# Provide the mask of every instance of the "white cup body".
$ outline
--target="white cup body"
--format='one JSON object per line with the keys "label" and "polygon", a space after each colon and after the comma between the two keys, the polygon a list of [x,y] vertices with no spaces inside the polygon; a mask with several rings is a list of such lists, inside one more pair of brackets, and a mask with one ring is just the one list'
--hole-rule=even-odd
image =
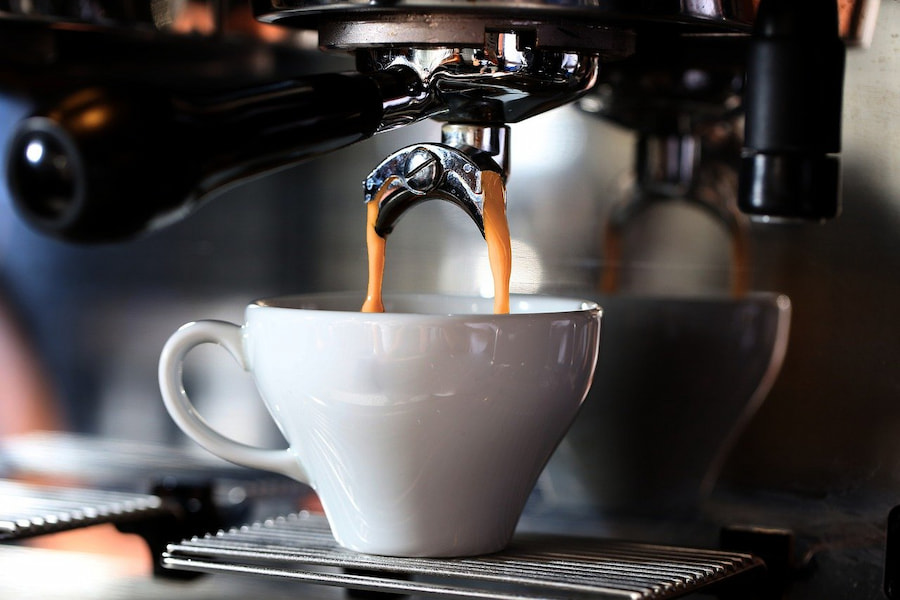
{"label": "white cup body", "polygon": [[247,308],[243,334],[244,361],[309,484],[319,495],[337,541],[347,548],[368,553],[402,556],[463,556],[497,551],[507,545],[535,481],[572,422],[590,386],[598,353],[600,312],[596,304],[575,300],[513,295],[510,315],[492,315],[490,299],[416,295],[386,297],[386,313],[359,313],[357,296],[295,296],[254,303]]}

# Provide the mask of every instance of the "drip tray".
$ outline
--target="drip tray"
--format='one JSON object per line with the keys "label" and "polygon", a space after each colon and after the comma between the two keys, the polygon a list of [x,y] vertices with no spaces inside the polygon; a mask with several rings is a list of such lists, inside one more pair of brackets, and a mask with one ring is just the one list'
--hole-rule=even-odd
{"label": "drip tray", "polygon": [[472,558],[442,559],[396,558],[359,554],[337,545],[324,518],[303,513],[168,545],[162,565],[171,569],[216,573],[246,573],[370,591],[500,600],[549,599],[580,597],[645,599],[672,598],[703,590],[741,575],[763,570],[761,559],[745,554],[543,534],[518,534],[508,549],[500,553]]}
{"label": "drip tray", "polygon": [[0,480],[0,541],[18,539],[105,523],[119,523],[144,519],[168,513],[158,496],[87,489],[28,485],[12,481]]}

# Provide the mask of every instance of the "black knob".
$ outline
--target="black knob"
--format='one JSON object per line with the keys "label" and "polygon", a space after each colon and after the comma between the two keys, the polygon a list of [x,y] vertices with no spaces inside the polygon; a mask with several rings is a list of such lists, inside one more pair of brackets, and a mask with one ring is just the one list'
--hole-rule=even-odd
{"label": "black knob", "polygon": [[84,196],[84,176],[78,151],[65,131],[52,120],[42,117],[33,117],[22,122],[11,140],[8,167],[8,179],[12,196],[20,211],[31,216],[32,220],[40,222],[45,226],[53,227],[70,222],[82,203]]}
{"label": "black knob", "polygon": [[66,96],[41,113],[22,120],[12,134],[6,166],[11,198],[18,213],[31,225],[42,232],[70,241],[101,242],[125,239],[148,228],[155,220],[184,204],[198,171],[196,163],[185,159],[197,145],[177,127],[172,104],[166,97],[145,91],[92,87],[78,90]]}

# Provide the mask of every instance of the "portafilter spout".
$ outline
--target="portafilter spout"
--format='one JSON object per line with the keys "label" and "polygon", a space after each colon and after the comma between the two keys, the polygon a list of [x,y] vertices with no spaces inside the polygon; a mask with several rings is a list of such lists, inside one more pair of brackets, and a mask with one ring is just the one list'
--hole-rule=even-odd
{"label": "portafilter spout", "polygon": [[442,129],[442,144],[424,143],[408,146],[390,155],[368,175],[364,183],[365,202],[379,201],[375,232],[384,239],[390,234],[399,218],[410,208],[427,200],[442,199],[458,206],[474,221],[482,236],[485,236],[482,172],[489,171],[499,173],[505,182],[507,172],[501,165],[506,164],[509,127],[447,124]]}

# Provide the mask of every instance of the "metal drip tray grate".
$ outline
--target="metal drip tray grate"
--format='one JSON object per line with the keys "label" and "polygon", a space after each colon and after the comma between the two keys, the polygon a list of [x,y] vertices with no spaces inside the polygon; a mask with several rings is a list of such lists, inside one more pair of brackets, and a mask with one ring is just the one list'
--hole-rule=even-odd
{"label": "metal drip tray grate", "polygon": [[0,480],[0,541],[17,539],[105,523],[115,523],[153,517],[167,512],[158,496],[86,489],[28,485],[16,482]]}
{"label": "metal drip tray grate", "polygon": [[579,597],[644,599],[673,598],[701,590],[764,566],[762,562],[753,555],[615,541],[537,534],[519,534],[507,550],[496,554],[471,558],[445,559],[395,558],[354,553],[337,545],[323,517],[300,514],[169,545],[162,562],[165,567],[190,571],[242,573],[279,577],[362,590],[500,600],[547,599]]}

